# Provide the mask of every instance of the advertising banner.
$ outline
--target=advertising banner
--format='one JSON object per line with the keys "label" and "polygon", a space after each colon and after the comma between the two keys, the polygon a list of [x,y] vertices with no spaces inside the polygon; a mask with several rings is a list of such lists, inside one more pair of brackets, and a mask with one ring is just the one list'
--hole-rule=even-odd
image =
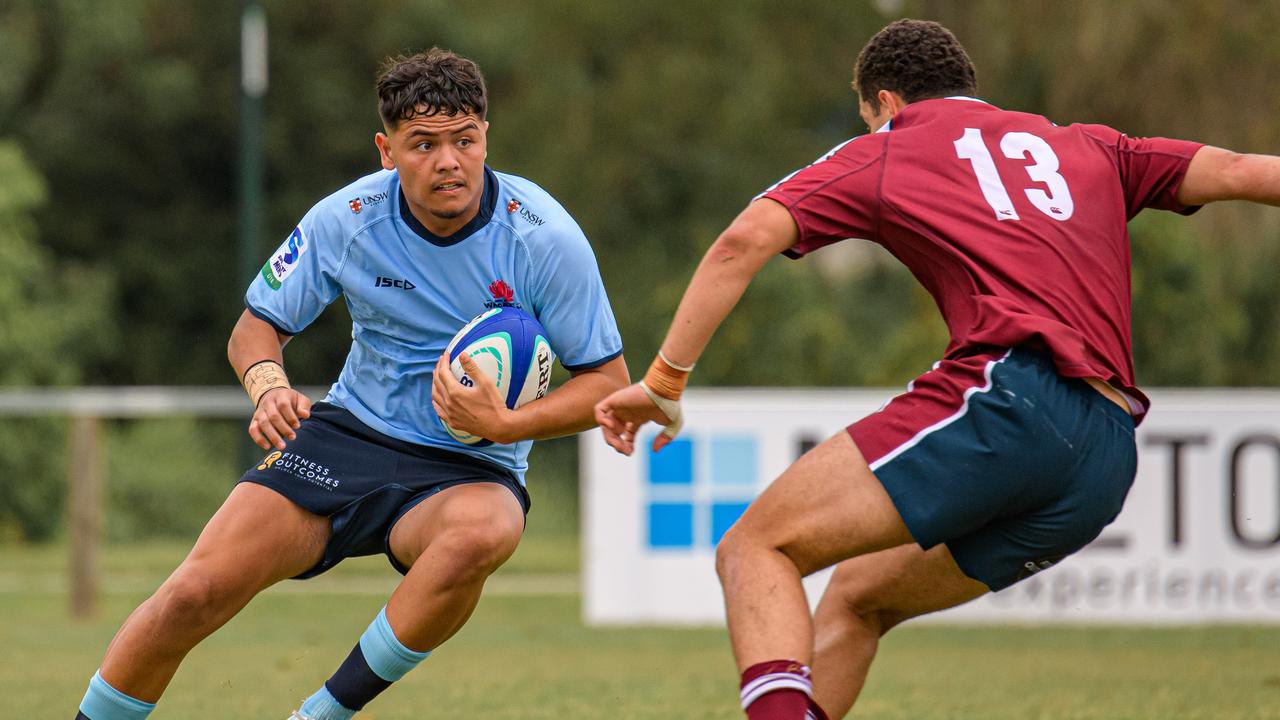
{"label": "advertising banner", "polygon": [[[1009,622],[1185,624],[1219,622],[1280,623],[1280,392],[1267,390],[1158,390],[1150,393],[1154,408],[1138,429],[1139,469],[1123,511],[1098,539],[1076,555],[1003,591],[928,618],[941,623]],[[723,624],[722,599],[714,568],[714,546],[752,500],[799,455],[862,416],[875,411],[895,393],[889,390],[745,390],[692,390],[685,399],[687,425],[678,440],[656,455],[648,450],[652,429],[630,459],[611,450],[598,431],[583,434],[581,455],[585,618],[594,624]],[[805,579],[810,601],[815,606],[830,571]]]}

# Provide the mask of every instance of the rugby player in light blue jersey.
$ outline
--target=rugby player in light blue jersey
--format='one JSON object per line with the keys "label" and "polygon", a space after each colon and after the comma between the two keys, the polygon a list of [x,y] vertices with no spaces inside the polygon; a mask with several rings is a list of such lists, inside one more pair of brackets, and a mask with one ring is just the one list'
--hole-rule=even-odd
{"label": "rugby player in light blue jersey", "polygon": [[[313,577],[348,557],[383,552],[405,577],[336,672],[291,717],[312,720],[346,720],[460,629],[474,609],[486,578],[510,556],[520,539],[530,501],[522,480],[532,440],[573,433],[591,427],[593,404],[629,382],[615,321],[589,244],[571,217],[550,195],[528,180],[495,172],[486,166],[486,91],[480,71],[472,61],[437,49],[390,61],[376,85],[385,132],[374,137],[385,169],[357,181],[313,206],[255,278],[229,344],[229,358],[256,407],[248,433],[269,455],[245,474],[174,574],[129,617],[114,639],[80,706],[79,719],[140,720],[148,715],[188,651],[238,612],[256,593],[283,579]],[[486,307],[517,304],[541,321],[570,379],[543,398],[510,411],[491,383],[463,387],[449,371],[444,349],[455,332]],[[343,294],[353,321],[353,344],[344,368],[323,402],[315,405],[288,385],[281,348]],[[456,430],[493,441],[482,447],[459,444],[443,427],[442,420]],[[465,355],[463,366],[473,378],[480,370]]]}

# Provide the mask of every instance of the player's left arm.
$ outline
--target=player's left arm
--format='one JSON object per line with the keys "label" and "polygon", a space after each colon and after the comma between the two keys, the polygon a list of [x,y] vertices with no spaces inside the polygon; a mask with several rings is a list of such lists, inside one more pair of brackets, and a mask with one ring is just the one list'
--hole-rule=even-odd
{"label": "player's left arm", "polygon": [[1211,146],[1204,146],[1196,152],[1189,164],[1184,178],[1176,194],[1177,202],[1187,206],[1194,206],[1222,200],[1244,200],[1271,205],[1280,206],[1280,156],[1237,153]]}
{"label": "player's left arm", "polygon": [[[678,307],[667,335],[643,382],[618,390],[595,407],[595,419],[601,426],[607,442],[618,451],[628,455],[633,453],[636,431],[648,421],[668,425],[678,422],[678,400],[688,374],[715,332],[742,296],[752,280],[769,259],[796,244],[800,234],[791,213],[778,202],[764,197],[749,205],[716,240],[701,261]],[[660,449],[675,435],[672,430],[655,438],[654,449]]]}
{"label": "player's left arm", "polygon": [[573,434],[594,427],[593,408],[604,397],[628,384],[629,377],[624,358],[620,355],[596,367],[572,371],[569,379],[543,397],[513,410],[507,408],[493,382],[485,381],[483,372],[465,352],[461,358],[461,364],[469,376],[477,379],[474,387],[465,387],[453,376],[448,355],[442,355],[436,367],[433,382],[433,403],[437,413],[450,427],[486,438],[500,444],[508,444],[523,440],[539,440]]}

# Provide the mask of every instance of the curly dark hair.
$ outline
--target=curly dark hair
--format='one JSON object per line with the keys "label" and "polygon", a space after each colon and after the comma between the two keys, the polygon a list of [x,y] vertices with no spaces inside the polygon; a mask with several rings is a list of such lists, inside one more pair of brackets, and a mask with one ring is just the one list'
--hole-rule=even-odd
{"label": "curly dark hair", "polygon": [[881,90],[896,92],[907,102],[957,95],[975,95],[977,91],[976,71],[964,48],[950,31],[936,22],[907,19],[901,19],[890,24],[878,32],[861,50],[855,67],[853,87],[875,113],[881,111],[877,93]]}
{"label": "curly dark hair", "polygon": [[478,66],[472,61],[436,47],[427,51],[408,56],[397,56],[386,61],[376,84],[379,101],[379,113],[384,125],[392,129],[402,121],[425,115],[445,114],[450,115],[475,113],[483,120],[487,112],[487,93],[484,79]]}

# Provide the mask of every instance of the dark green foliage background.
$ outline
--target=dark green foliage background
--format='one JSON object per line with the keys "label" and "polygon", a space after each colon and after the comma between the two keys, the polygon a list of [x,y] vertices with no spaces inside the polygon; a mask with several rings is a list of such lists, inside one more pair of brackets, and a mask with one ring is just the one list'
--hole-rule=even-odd
{"label": "dark green foliage background", "polygon": [[[862,129],[849,83],[856,52],[875,30],[899,15],[937,18],[957,32],[978,65],[982,96],[1000,105],[1046,114],[1058,122],[1105,122],[1134,134],[1183,136],[1241,150],[1280,152],[1274,69],[1280,66],[1280,5],[1246,0],[1109,3],[806,0],[795,4],[745,0],[672,3],[527,2],[408,0],[268,2],[271,82],[267,103],[264,258],[313,202],[377,166],[372,136],[379,128],[371,86],[382,57],[439,45],[477,59],[491,84],[490,163],[543,184],[575,215],[593,242],[635,370],[651,357],[698,257],[753,194]],[[239,20],[235,2],[145,0],[18,0],[0,5],[0,290],[0,385],[231,384],[224,347],[248,280],[236,271]],[[799,264],[776,260],[766,268],[703,358],[695,383],[707,385],[899,385],[929,365],[946,343],[934,306],[905,271],[875,248],[826,249]],[[1270,208],[1212,207],[1190,220],[1150,212],[1133,223],[1135,356],[1145,385],[1274,385],[1280,382],[1280,297],[1275,281],[1280,252],[1280,213]],[[118,427],[111,434],[113,519],[113,533],[190,533],[193,521],[153,522],[171,509],[142,510],[147,483],[178,484],[215,475],[178,503],[201,520],[238,473],[240,441],[219,425],[183,421],[143,430]],[[0,421],[0,535],[45,539],[57,531],[64,436],[60,421]],[[341,365],[350,338],[347,318],[339,303],[288,349],[290,376],[298,384],[327,385]],[[137,454],[163,447],[186,448],[184,473],[142,472]],[[572,452],[560,451],[546,483],[573,485]]]}

